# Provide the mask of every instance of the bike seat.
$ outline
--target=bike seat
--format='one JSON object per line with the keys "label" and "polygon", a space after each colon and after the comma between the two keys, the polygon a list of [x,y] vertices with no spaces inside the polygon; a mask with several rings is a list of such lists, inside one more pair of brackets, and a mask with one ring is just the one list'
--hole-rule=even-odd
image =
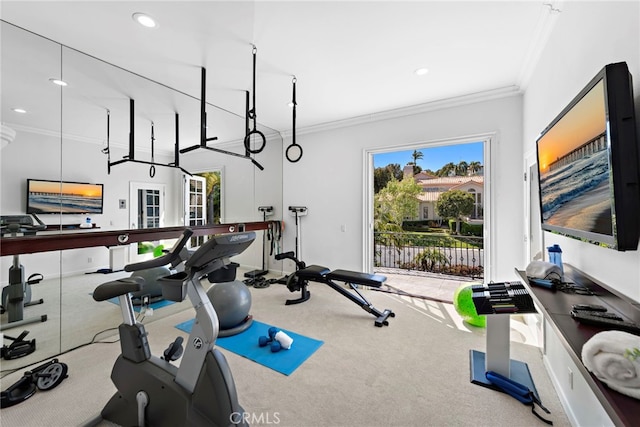
{"label": "bike seat", "polygon": [[139,291],[143,288],[145,281],[143,277],[130,277],[104,283],[100,285],[94,290],[93,297],[94,301],[104,301],[125,294]]}

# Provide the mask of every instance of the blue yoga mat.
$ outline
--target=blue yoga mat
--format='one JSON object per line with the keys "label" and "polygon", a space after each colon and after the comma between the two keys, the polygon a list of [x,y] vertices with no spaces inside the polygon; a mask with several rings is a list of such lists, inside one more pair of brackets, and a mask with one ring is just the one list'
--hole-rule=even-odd
{"label": "blue yoga mat", "polygon": [[[160,300],[153,303],[149,304],[149,308],[151,308],[154,310],[158,309],[174,304],[174,302],[173,301],[165,300]],[[108,301],[114,304],[119,305],[119,301],[118,297],[115,297],[108,300]],[[141,306],[134,306],[134,310],[137,314],[141,311]]]}
{"label": "blue yoga mat", "polygon": [[[260,347],[258,343],[259,336],[267,336],[270,325],[254,320],[251,326],[246,330],[239,334],[227,337],[219,337],[216,341],[216,345],[285,375],[290,375],[318,349],[324,342],[311,338],[287,330],[281,329],[293,339],[292,348],[274,353],[270,351],[270,346]],[[190,334],[194,319],[175,325],[175,327]]]}

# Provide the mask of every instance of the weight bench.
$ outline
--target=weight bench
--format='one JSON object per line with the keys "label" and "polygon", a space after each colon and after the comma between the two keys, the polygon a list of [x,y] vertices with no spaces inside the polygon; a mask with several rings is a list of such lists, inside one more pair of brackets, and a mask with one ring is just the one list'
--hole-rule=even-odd
{"label": "weight bench", "polygon": [[[357,289],[357,285],[379,288],[386,280],[385,276],[345,270],[336,270],[332,271],[325,267],[317,265],[306,266],[303,262],[299,261],[294,257],[293,252],[276,255],[276,259],[282,259],[287,258],[293,260],[299,268],[296,272],[287,277],[287,287],[292,292],[301,291],[301,297],[297,299],[287,300],[285,304],[288,305],[301,303],[308,300],[311,294],[308,289],[308,282],[311,281],[326,284],[362,308],[376,317],[375,324],[377,327],[388,326],[388,317],[395,317],[395,313],[388,309],[381,312],[372,305]],[[346,283],[355,294],[336,283],[336,281]]]}

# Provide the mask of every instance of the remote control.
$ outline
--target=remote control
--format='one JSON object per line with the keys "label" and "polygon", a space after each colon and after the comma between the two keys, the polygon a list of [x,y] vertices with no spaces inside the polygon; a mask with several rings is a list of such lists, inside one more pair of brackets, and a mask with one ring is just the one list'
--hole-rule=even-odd
{"label": "remote control", "polygon": [[545,288],[552,290],[556,290],[556,284],[554,281],[545,279],[532,278],[528,278],[529,284]]}
{"label": "remote control", "polygon": [[578,311],[587,311],[606,312],[607,308],[601,305],[593,304],[574,304],[572,307],[573,310]]}
{"label": "remote control", "polygon": [[573,318],[581,323],[598,327],[605,329],[610,329],[621,330],[635,334],[640,336],[640,325],[634,323],[621,320],[616,320],[604,317],[595,316],[591,313],[584,311],[572,311],[571,315]]}
{"label": "remote control", "polygon": [[624,319],[617,314],[610,312],[592,311],[587,313],[591,314],[590,315],[598,317],[605,318],[622,321]]}

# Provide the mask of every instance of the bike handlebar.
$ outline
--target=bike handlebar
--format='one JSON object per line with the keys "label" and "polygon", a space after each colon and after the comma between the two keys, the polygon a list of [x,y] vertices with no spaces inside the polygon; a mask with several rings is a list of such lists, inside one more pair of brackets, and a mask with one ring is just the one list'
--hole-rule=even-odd
{"label": "bike handlebar", "polygon": [[163,266],[173,263],[180,255],[181,251],[187,243],[194,232],[189,229],[185,229],[181,236],[171,249],[166,254],[154,259],[126,265],[123,269],[128,272],[138,271]]}
{"label": "bike handlebar", "polygon": [[293,251],[288,251],[290,252],[279,253],[281,254],[276,254],[275,257],[276,260],[291,259],[295,261],[295,255]]}

